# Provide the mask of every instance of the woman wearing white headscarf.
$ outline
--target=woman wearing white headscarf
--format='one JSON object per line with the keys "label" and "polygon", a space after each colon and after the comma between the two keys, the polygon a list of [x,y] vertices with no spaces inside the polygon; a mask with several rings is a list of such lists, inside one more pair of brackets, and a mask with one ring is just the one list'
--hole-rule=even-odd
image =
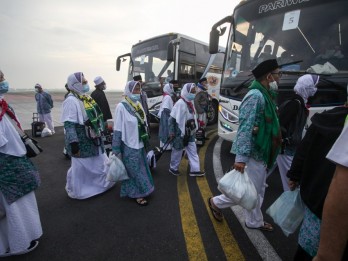
{"label": "woman wearing white headscarf", "polygon": [[[173,107],[173,100],[171,96],[174,94],[173,84],[167,83],[163,88],[163,97],[161,105],[159,110],[158,115],[160,118],[159,133],[160,143],[160,147],[163,147],[165,143],[166,143],[169,137],[169,129],[168,122],[170,115],[170,113]],[[169,144],[166,149],[169,150],[171,149],[171,145]]]}
{"label": "woman wearing white headscarf", "polygon": [[181,97],[175,104],[170,114],[169,123],[169,134],[172,139],[173,137],[171,159],[169,171],[172,174],[176,176],[180,175],[178,168],[182,157],[183,150],[185,147],[190,166],[190,176],[204,176],[206,172],[200,171],[200,164],[195,141],[195,133],[198,127],[195,109],[192,101],[194,100],[196,91],[196,85],[193,83],[188,83],[183,86],[181,93]]}
{"label": "woman wearing white headscarf", "polygon": [[114,154],[122,160],[127,171],[129,179],[121,182],[120,196],[135,199],[136,203],[142,206],[146,206],[148,203],[146,197],[150,195],[154,190],[154,186],[152,177],[147,160],[145,149],[148,144],[149,137],[147,131],[147,125],[146,115],[140,101],[141,84],[137,81],[131,81],[126,84],[124,93],[125,99],[116,106],[115,113],[114,133],[113,137],[112,150]]}
{"label": "woman wearing white headscarf", "polygon": [[290,190],[288,182],[287,173],[290,168],[295,152],[302,138],[303,130],[307,120],[309,112],[306,106],[309,97],[314,96],[317,90],[316,86],[319,81],[319,76],[315,75],[308,75],[300,76],[294,88],[295,94],[292,96],[279,107],[279,120],[281,128],[283,144],[282,145],[282,152],[277,157],[277,163],[282,181],[284,191]]}
{"label": "woman wearing white headscarf", "polygon": [[4,94],[9,90],[9,84],[5,80],[4,75],[0,70],[0,257],[24,254],[34,250],[38,245],[38,238],[42,236],[42,230],[37,203],[34,191],[40,184],[39,173],[31,161],[26,156],[26,149],[16,129],[17,128],[21,129],[21,126],[12,108],[9,106],[4,98]]}
{"label": "woman wearing white headscarf", "polygon": [[69,197],[76,199],[83,199],[91,197],[104,192],[112,187],[116,183],[106,181],[106,177],[108,168],[104,163],[107,159],[101,136],[104,126],[102,114],[98,106],[92,98],[86,94],[89,90],[89,85],[82,72],[78,72],[70,75],[67,81],[69,92],[62,105],[62,111],[61,120],[64,124],[65,134],[65,145],[68,155],[71,156],[71,166],[67,173],[67,177],[66,190]]}

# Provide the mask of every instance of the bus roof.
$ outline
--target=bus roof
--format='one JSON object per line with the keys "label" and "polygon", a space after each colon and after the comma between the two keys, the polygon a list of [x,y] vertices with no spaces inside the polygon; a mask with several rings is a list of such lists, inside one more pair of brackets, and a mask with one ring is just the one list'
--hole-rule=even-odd
{"label": "bus roof", "polygon": [[208,46],[208,43],[204,42],[199,40],[186,35],[179,33],[171,32],[169,33],[168,33],[156,36],[143,40],[141,40],[137,43],[132,46],[133,47],[134,47],[141,44],[148,42],[146,41],[151,41],[158,38],[170,36],[176,36],[176,38],[185,38],[201,44]]}

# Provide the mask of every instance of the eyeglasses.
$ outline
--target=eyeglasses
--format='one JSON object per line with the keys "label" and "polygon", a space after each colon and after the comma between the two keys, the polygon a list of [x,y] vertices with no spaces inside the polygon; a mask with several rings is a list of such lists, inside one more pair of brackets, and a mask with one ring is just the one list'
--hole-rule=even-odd
{"label": "eyeglasses", "polygon": [[277,74],[279,78],[281,78],[283,74],[283,72],[279,71],[281,72],[273,73],[270,74]]}

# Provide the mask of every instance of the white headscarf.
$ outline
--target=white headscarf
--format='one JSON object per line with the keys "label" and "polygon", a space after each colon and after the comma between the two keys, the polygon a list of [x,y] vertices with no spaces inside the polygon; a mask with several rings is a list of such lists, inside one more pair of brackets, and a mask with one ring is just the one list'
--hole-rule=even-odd
{"label": "white headscarf", "polygon": [[76,73],[69,75],[67,80],[68,88],[73,91],[79,94],[83,94],[82,89],[83,91],[83,87],[82,80],[84,76],[82,72],[76,72]]}
{"label": "white headscarf", "polygon": [[307,103],[309,97],[314,96],[318,88],[314,87],[318,84],[319,80],[319,76],[317,75],[313,75],[307,74],[302,76],[297,80],[297,82],[294,88],[294,91],[303,98],[304,102]]}
{"label": "white headscarf", "polygon": [[141,88],[140,82],[136,81],[131,81],[127,82],[127,83],[124,90],[124,95],[130,98],[131,94],[132,95],[134,89],[138,84]]}
{"label": "white headscarf", "polygon": [[168,83],[166,84],[165,84],[163,88],[163,92],[169,95],[174,92],[173,85],[173,84]]}
{"label": "white headscarf", "polygon": [[190,93],[193,88],[196,88],[196,84],[194,83],[186,83],[183,87],[183,89],[181,91],[181,97],[185,99],[187,102],[191,102],[191,101],[187,99],[189,98],[187,98],[189,93]]}

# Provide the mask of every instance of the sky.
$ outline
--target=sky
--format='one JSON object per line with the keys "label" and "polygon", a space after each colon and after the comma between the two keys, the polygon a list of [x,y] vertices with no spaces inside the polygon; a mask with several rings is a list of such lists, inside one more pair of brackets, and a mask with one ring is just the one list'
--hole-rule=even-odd
{"label": "sky", "polygon": [[0,67],[10,85],[10,90],[33,89],[36,83],[40,83],[44,89],[64,89],[67,77],[74,72],[82,71],[89,82],[90,88],[94,86],[93,79],[97,76],[102,76],[107,85],[107,90],[122,91],[125,85],[127,72],[124,65],[121,71],[116,71],[116,58],[120,55],[130,52],[132,45],[138,42],[155,36],[173,32],[181,33],[208,43],[210,30],[215,23],[226,16],[231,15],[239,0],[219,0],[210,2],[199,0],[101,0],[97,1],[87,0],[0,0],[0,56]]}

